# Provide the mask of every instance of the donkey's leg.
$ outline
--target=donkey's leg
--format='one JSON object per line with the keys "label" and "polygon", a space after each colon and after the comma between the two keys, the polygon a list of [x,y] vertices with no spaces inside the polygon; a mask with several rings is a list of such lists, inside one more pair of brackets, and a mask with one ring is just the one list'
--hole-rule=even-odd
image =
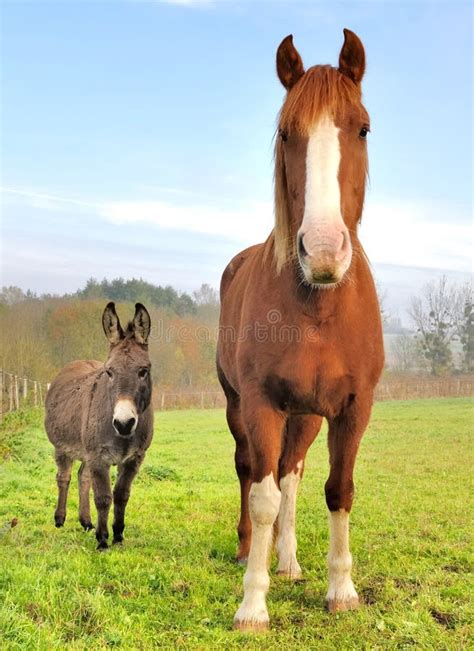
{"label": "donkey's leg", "polygon": [[243,415],[248,431],[252,470],[251,471],[251,487],[249,493],[249,509],[252,526],[252,536],[247,568],[244,578],[244,598],[234,618],[234,627],[241,630],[253,631],[266,629],[270,623],[265,598],[269,588],[268,559],[272,540],[273,526],[279,511],[281,495],[277,485],[279,456],[280,458],[282,432],[285,422],[284,415],[265,404],[257,404],[253,399],[245,408]]}
{"label": "donkey's leg", "polygon": [[110,481],[110,466],[102,462],[91,462],[90,469],[94,494],[94,499],[98,515],[98,520],[96,530],[96,537],[98,544],[97,549],[102,550],[107,549],[108,545],[107,541],[109,536],[108,529],[108,517],[110,508],[112,501],[112,495]]}
{"label": "donkey's leg", "polygon": [[114,507],[113,538],[113,544],[123,542],[123,533],[125,526],[124,519],[126,507],[129,499],[131,487],[133,480],[137,474],[144,456],[137,456],[120,464],[118,477],[113,491]]}
{"label": "donkey's leg", "polygon": [[228,397],[227,409],[226,414],[229,428],[235,440],[236,445],[235,454],[235,466],[240,484],[241,506],[239,523],[237,529],[239,540],[239,548],[236,557],[237,563],[246,564],[250,548],[251,536],[252,528],[249,511],[249,494],[251,483],[251,470],[250,455],[246,432],[243,424],[240,410],[239,397]]}
{"label": "donkey's leg", "polygon": [[91,475],[88,466],[83,462],[80,466],[78,472],[79,496],[79,521],[86,532],[94,528],[91,521],[90,506],[90,499]]}
{"label": "donkey's leg", "polygon": [[354,493],[353,470],[360,441],[369,419],[372,399],[363,397],[355,396],[347,408],[334,419],[329,419],[329,431],[328,438],[330,458],[330,474],[325,486],[326,500],[329,511],[330,544],[328,557],[329,579],[329,587],[326,597],[327,607],[330,612],[337,612],[357,608],[359,600],[351,578],[352,558],[349,548],[349,513],[351,509]]}
{"label": "donkey's leg", "polygon": [[73,459],[62,453],[57,451],[55,456],[57,467],[57,473],[56,477],[58,489],[58,498],[57,507],[54,514],[55,526],[60,528],[64,524],[66,516],[67,496],[70,482]]}
{"label": "donkey's leg", "polygon": [[322,420],[320,416],[306,415],[308,416],[290,416],[287,423],[287,430],[284,450],[279,465],[279,470],[281,497],[281,502],[278,520],[278,530],[276,547],[278,556],[278,573],[292,579],[297,579],[301,577],[301,569],[296,557],[297,542],[295,530],[296,514],[296,500],[298,487],[303,474],[305,458],[309,447],[313,442],[320,429]]}

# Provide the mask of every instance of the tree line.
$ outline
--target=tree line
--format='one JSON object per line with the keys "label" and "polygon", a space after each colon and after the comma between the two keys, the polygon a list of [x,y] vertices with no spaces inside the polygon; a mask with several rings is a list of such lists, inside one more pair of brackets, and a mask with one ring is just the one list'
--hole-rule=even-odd
{"label": "tree line", "polygon": [[[123,322],[133,314],[135,301],[143,302],[150,312],[153,326],[150,349],[155,386],[162,390],[214,389],[218,386],[215,370],[216,333],[219,311],[218,292],[207,284],[192,293],[179,292],[171,287],[156,286],[142,279],[118,279],[109,280],[90,279],[83,288],[72,294],[39,296],[30,291],[25,292],[18,287],[4,287],[0,293],[0,366],[7,371],[45,383],[50,381],[62,366],[73,359],[105,359],[108,345],[102,331],[101,316],[106,302],[113,299]],[[445,277],[425,287],[419,296],[413,298],[409,312],[412,330],[391,338],[391,353],[388,357],[388,370],[400,373],[429,373],[435,376],[453,373],[474,373],[474,319],[472,289],[469,285],[450,284]],[[382,313],[387,319],[387,312],[382,299]]]}

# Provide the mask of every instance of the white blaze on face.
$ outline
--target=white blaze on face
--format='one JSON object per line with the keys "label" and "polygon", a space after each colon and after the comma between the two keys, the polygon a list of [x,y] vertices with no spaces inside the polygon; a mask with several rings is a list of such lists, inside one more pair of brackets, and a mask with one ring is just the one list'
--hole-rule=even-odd
{"label": "white blaze on face", "polygon": [[134,403],[131,399],[127,398],[120,398],[115,405],[113,416],[113,420],[116,420],[123,424],[127,423],[130,419],[135,418],[135,423],[131,431],[134,432],[136,428],[138,421],[138,417],[136,407]]}
{"label": "white blaze on face", "polygon": [[324,116],[315,126],[308,139],[306,158],[305,208],[302,223],[299,231],[305,249],[310,259],[305,263],[316,268],[329,269],[342,276],[349,266],[351,253],[349,234],[341,213],[341,194],[338,176],[341,158],[339,135],[340,130],[329,116]]}
{"label": "white blaze on face", "polygon": [[352,558],[349,548],[349,515],[343,508],[338,511],[329,513],[330,541],[330,545],[328,557],[329,577],[329,586],[326,598],[330,609],[341,610],[351,608],[356,606],[358,602],[358,596],[356,592],[351,578]]}
{"label": "white blaze on face", "polygon": [[265,627],[269,621],[265,598],[269,587],[269,579],[267,567],[269,551],[273,534],[273,524],[279,512],[281,494],[271,473],[260,482],[252,484],[249,494],[249,508],[252,525],[252,534],[251,545],[246,572],[244,578],[244,598],[234,618],[234,624],[237,628],[246,626]]}

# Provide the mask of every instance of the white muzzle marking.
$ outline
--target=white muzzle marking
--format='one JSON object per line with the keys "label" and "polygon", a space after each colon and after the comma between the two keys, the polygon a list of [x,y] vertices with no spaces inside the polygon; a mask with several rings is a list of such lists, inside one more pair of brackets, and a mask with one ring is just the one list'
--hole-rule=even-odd
{"label": "white muzzle marking", "polygon": [[135,421],[129,434],[132,435],[136,429],[138,422],[138,416],[135,404],[130,398],[121,398],[116,402],[113,414],[113,425],[118,434],[121,434],[116,427],[116,422],[120,423],[124,425],[132,419]]}

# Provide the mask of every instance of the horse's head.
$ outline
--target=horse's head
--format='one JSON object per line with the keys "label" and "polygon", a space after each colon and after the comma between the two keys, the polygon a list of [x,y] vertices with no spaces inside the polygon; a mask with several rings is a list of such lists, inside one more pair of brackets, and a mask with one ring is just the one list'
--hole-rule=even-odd
{"label": "horse's head", "polygon": [[339,67],[315,66],[305,71],[301,58],[293,44],[292,36],[286,37],[279,46],[277,54],[277,73],[288,94],[280,111],[276,149],[275,194],[275,251],[278,269],[295,253],[306,282],[312,285],[333,286],[341,281],[351,263],[353,238],[362,211],[368,162],[366,140],[369,129],[369,117],[361,101],[361,82],[365,68],[365,55],[362,43],[354,33],[344,29],[345,40],[339,57]]}
{"label": "horse's head", "polygon": [[108,377],[108,391],[113,411],[112,422],[116,434],[122,437],[132,436],[136,429],[140,416],[150,404],[152,388],[150,370],[151,366],[148,351],[147,343],[151,325],[149,313],[142,304],[137,303],[133,320],[129,323],[125,331],[122,329],[113,301],[106,306],[103,314],[102,321],[105,334],[111,345],[109,355],[105,365],[105,371]]}

